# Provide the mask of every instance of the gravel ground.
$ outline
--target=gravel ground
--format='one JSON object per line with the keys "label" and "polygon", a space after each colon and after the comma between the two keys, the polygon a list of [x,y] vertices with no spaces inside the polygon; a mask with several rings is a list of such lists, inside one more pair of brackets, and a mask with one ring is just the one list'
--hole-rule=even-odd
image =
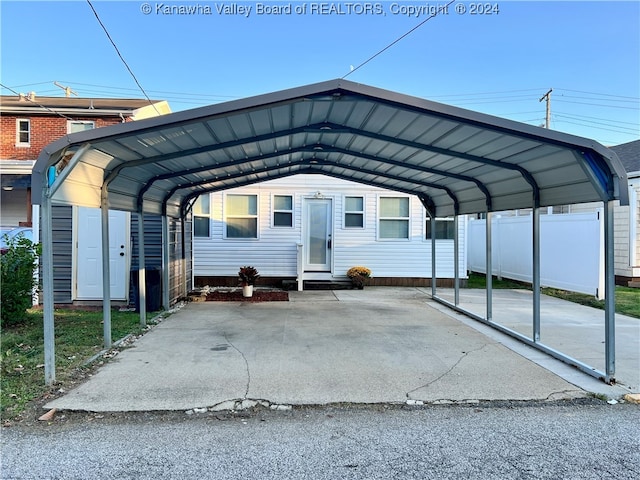
{"label": "gravel ground", "polygon": [[640,479],[640,406],[630,404],[609,405],[594,398],[560,402],[491,402],[465,406],[336,405],[320,407],[301,407],[286,411],[254,410],[245,412],[188,414],[183,412],[123,414],[104,414],[59,412],[51,423],[25,423],[2,429],[2,479],[172,479],[199,478],[232,479],[337,479],[495,479],[508,478],[531,479]]}

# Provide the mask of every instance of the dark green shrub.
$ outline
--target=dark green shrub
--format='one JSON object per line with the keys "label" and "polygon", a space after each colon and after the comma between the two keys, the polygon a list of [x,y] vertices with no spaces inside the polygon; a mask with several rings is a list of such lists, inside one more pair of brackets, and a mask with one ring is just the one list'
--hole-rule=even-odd
{"label": "dark green shrub", "polygon": [[1,300],[0,313],[2,327],[6,327],[19,324],[24,321],[26,310],[32,306],[32,296],[34,289],[37,285],[37,281],[34,277],[41,246],[35,243],[21,235],[14,238],[5,237],[7,245],[7,251],[0,256],[1,265],[0,296]]}

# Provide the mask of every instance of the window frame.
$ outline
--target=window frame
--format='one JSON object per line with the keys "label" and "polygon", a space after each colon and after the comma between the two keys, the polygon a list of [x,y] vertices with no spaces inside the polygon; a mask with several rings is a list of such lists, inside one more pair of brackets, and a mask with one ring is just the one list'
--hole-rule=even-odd
{"label": "window frame", "polygon": [[[362,230],[366,228],[365,203],[365,195],[343,195],[343,213],[342,217],[343,223],[343,229],[356,230]],[[358,198],[362,199],[362,210],[347,210],[347,198]],[[362,221],[362,226],[348,226],[346,220],[347,214],[356,215],[361,215]]]}
{"label": "window frame", "polygon": [[[96,128],[96,123],[95,121],[73,120],[67,120],[67,134],[78,133],[82,131],[90,130]],[[81,130],[78,132],[73,132],[71,131],[71,127],[73,124],[92,125],[92,129],[85,129]]]}
{"label": "window frame", "polygon": [[[256,193],[227,193],[224,197],[224,226],[223,237],[225,240],[238,241],[256,241],[260,239],[260,223],[259,219],[260,207],[260,196]],[[255,218],[256,224],[256,237],[232,237],[228,236],[229,218]],[[252,196],[256,198],[256,214],[238,215],[228,215],[228,208],[229,204],[228,199],[231,196]]]}
{"label": "window frame", "polygon": [[[192,207],[193,223],[192,229],[194,238],[210,239],[212,234],[211,221],[211,193],[204,193],[198,196]],[[207,235],[196,235],[196,218],[207,218]],[[208,212],[198,211],[200,206],[199,203],[203,198],[208,198],[207,206]]]}
{"label": "window frame", "polygon": [[[27,118],[16,118],[16,136],[15,141],[16,139],[15,146],[18,147],[31,147],[31,120]],[[21,141],[21,133],[26,133],[28,138],[26,142]],[[25,131],[21,129],[21,123],[26,121],[27,126],[27,130]]]}
{"label": "window frame", "polygon": [[[378,196],[377,228],[377,241],[411,241],[411,198],[407,196],[390,195]],[[408,210],[406,217],[382,217],[381,214],[383,200],[388,198],[401,199],[406,199]],[[384,220],[405,221],[407,222],[407,237],[381,237],[381,225]]]}
{"label": "window frame", "polygon": [[[271,213],[271,227],[278,229],[293,229],[295,226],[295,217],[294,213],[295,209],[295,205],[294,201],[295,199],[293,194],[277,194],[273,193],[271,199],[272,210]],[[291,215],[291,221],[290,225],[276,225],[275,220],[276,213],[287,213]],[[276,209],[276,197],[289,197],[291,200],[291,209]]]}
{"label": "window frame", "polygon": [[[436,217],[436,236],[437,234],[437,227],[438,223],[447,222],[451,223],[453,225],[453,229],[451,233],[451,237],[441,238],[436,237],[436,241],[455,241],[455,217]],[[430,219],[429,215],[425,212],[425,222],[424,241],[431,242],[432,240],[431,236],[428,236],[429,232],[430,224]],[[447,231],[448,234],[448,228]]]}

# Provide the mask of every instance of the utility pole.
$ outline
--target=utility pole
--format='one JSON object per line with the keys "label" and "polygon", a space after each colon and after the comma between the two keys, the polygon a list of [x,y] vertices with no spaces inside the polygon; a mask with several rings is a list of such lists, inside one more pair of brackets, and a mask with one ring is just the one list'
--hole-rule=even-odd
{"label": "utility pole", "polygon": [[65,92],[65,97],[68,98],[73,94],[73,95],[77,96],[79,95],[68,86],[64,86],[57,82],[58,81],[53,81],[54,85],[64,90]]}
{"label": "utility pole", "polygon": [[551,98],[552,88],[551,88],[539,99],[539,103],[546,99],[546,111],[545,128],[548,129],[550,128],[551,105]]}

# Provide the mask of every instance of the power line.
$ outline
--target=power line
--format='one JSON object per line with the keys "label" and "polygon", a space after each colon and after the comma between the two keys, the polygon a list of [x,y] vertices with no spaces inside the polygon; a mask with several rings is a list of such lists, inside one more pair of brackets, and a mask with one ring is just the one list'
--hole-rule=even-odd
{"label": "power line", "polygon": [[[63,114],[43,105],[36,101],[28,97],[30,96],[24,96],[23,98],[28,101],[52,113],[68,120],[74,120],[74,119]],[[0,83],[0,87],[4,88],[10,91],[16,95],[21,96],[21,94],[13,89],[4,85],[4,84]]]}
{"label": "power line", "polygon": [[561,88],[557,90],[566,91],[577,93],[585,93],[583,94],[602,96],[612,97],[628,99],[639,101],[640,97],[635,97],[625,96],[610,94],[584,91]]}
{"label": "power line", "polygon": [[[348,76],[362,67],[387,50],[396,44],[419,28],[431,19],[435,17],[438,13],[434,13],[421,22],[417,25],[402,35],[382,49],[351,70],[341,78],[344,79]],[[446,9],[456,0],[450,0],[442,9],[446,11]]]}
{"label": "power line", "polygon": [[565,118],[570,119],[576,121],[581,121],[585,126],[589,126],[586,124],[602,125],[615,128],[622,130],[628,130],[632,132],[636,133],[640,131],[640,125],[636,125],[635,127],[627,127],[606,122],[583,119],[575,116],[570,115],[566,115],[554,113],[554,117]]}
{"label": "power line", "polygon": [[93,12],[98,22],[102,28],[115,50],[117,54],[129,72],[141,91],[154,109],[158,115],[161,115],[155,105],[151,100],[141,85],[133,72],[123,57],[119,50],[105,26],[101,20],[97,12],[93,6],[90,0],[86,0],[88,4]]}
{"label": "power line", "polygon": [[634,107],[614,105],[597,104],[595,103],[579,102],[566,100],[556,99],[555,101],[557,102],[577,104],[593,106],[609,108],[626,109],[632,110],[636,110],[640,109],[640,107]]}

